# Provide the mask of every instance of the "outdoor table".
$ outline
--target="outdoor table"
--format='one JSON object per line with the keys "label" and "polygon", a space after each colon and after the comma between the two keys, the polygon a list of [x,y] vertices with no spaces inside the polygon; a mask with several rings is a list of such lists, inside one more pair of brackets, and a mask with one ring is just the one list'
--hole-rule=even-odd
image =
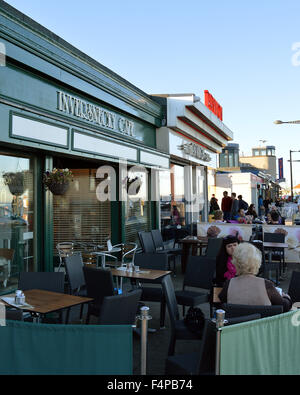
{"label": "outdoor table", "polygon": [[[23,291],[25,296],[25,302],[32,307],[20,307],[23,311],[30,312],[33,317],[35,322],[39,322],[40,316],[45,314],[59,311],[67,308],[68,310],[66,320],[66,324],[68,321],[70,308],[74,306],[83,304],[91,302],[93,299],[91,298],[75,296],[73,295],[54,292],[37,289]],[[3,297],[14,297],[16,294],[9,294],[7,295],[3,295]],[[3,301],[6,305],[10,305],[4,301]]]}
{"label": "outdoor table", "polygon": [[199,236],[198,237],[190,236],[185,237],[187,238],[181,239],[179,241],[182,245],[182,250],[181,263],[182,273],[185,273],[188,257],[190,253],[190,249],[192,246],[192,255],[196,255],[199,247],[200,251],[200,256],[202,253],[202,248],[207,246],[208,244],[208,238]]}
{"label": "outdoor table", "polygon": [[[113,268],[111,271],[112,275],[116,277],[117,278],[118,286],[119,289],[119,285],[122,290],[122,279],[125,278],[129,278],[134,285],[138,280],[156,280],[167,275],[173,273],[170,271],[160,270],[156,270],[152,269],[142,268],[138,271],[134,271],[130,272],[124,268],[117,269]],[[120,285],[118,281],[118,280],[120,279]]]}

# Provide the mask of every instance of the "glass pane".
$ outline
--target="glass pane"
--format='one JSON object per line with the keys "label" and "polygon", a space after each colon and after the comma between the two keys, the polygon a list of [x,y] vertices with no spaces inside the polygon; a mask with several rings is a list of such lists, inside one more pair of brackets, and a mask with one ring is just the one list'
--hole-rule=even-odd
{"label": "glass pane", "polygon": [[135,180],[135,185],[129,186],[128,184],[128,198],[125,204],[125,242],[132,242],[139,243],[138,238],[138,231],[147,231],[151,230],[150,205],[148,197],[148,173],[145,171],[130,171],[129,169],[128,176],[130,180]]}
{"label": "glass pane", "polygon": [[172,199],[171,194],[171,182],[170,171],[168,170],[166,171],[161,171],[159,172],[160,194],[160,207],[161,223],[161,227],[162,229],[166,226],[171,224],[171,203]]}
{"label": "glass pane", "polygon": [[260,153],[261,156],[265,156],[266,154],[266,150],[261,150]]}
{"label": "glass pane", "polygon": [[184,167],[177,165],[171,165],[171,169],[173,169],[173,175],[171,171],[171,183],[172,205],[172,222],[176,225],[185,225],[185,207],[184,184]]}
{"label": "glass pane", "polygon": [[16,288],[20,271],[32,271],[36,270],[36,263],[34,257],[34,246],[33,242],[34,232],[34,211],[33,168],[33,161],[29,158],[5,155],[0,155],[0,166],[1,170],[0,175],[0,294]]}
{"label": "glass pane", "polygon": [[229,167],[234,167],[234,155],[231,151],[231,153],[229,153]]}
{"label": "glass pane", "polygon": [[[97,169],[77,169],[71,168],[74,178],[70,183],[67,192],[63,195],[53,195],[53,213],[54,235],[53,253],[56,258],[58,254],[56,247],[57,243],[74,241],[76,243],[81,242],[102,245],[106,248],[106,241],[111,238],[111,204],[109,200],[101,202],[97,199],[96,190],[97,186],[102,179],[96,178],[96,173]],[[82,248],[77,247],[82,251]]]}

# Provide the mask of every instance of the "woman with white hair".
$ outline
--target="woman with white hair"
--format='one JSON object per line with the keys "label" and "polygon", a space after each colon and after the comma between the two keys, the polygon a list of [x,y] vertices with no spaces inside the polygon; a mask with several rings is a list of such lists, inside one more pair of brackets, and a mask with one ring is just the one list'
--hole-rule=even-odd
{"label": "woman with white hair", "polygon": [[260,250],[256,247],[249,243],[245,242],[240,244],[235,248],[232,259],[232,262],[236,269],[236,277],[232,278],[225,283],[219,297],[222,303],[252,305],[283,305],[283,311],[290,310],[292,303],[289,295],[282,293],[282,297],[271,281],[257,276],[261,264],[262,258]]}

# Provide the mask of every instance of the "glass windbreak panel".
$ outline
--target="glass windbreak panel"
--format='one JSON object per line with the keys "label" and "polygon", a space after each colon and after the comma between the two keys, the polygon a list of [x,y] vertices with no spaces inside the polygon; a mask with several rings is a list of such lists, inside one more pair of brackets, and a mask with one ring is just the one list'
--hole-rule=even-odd
{"label": "glass windbreak panel", "polygon": [[[106,248],[108,239],[111,239],[111,204],[109,200],[101,202],[97,199],[96,190],[97,186],[101,180],[96,178],[96,173],[97,169],[77,169],[71,168],[74,177],[73,181],[69,183],[69,187],[67,191],[64,195],[53,195],[53,213],[54,235],[53,253],[57,260],[58,252],[56,247],[58,243],[64,242],[85,243],[92,243],[102,245]],[[84,252],[84,248],[77,244],[76,248]],[[87,250],[93,249],[89,246]]]}
{"label": "glass windbreak panel", "polygon": [[254,150],[253,153],[254,156],[259,156],[260,155],[260,151],[258,150]]}
{"label": "glass windbreak panel", "polygon": [[266,150],[264,149],[265,150],[261,150],[260,153],[261,156],[265,156],[266,154]]}
{"label": "glass windbreak panel", "polygon": [[239,156],[237,152],[235,153],[234,154],[234,167],[238,167],[239,165]]}
{"label": "glass windbreak panel", "polygon": [[162,229],[167,226],[172,224],[172,215],[171,204],[172,200],[171,189],[171,184],[170,171],[168,170],[166,171],[160,171],[159,173],[160,195],[160,207],[161,227]]}
{"label": "glass windbreak panel", "polygon": [[138,237],[138,231],[147,231],[151,230],[150,203],[148,198],[149,194],[148,187],[148,173],[145,171],[133,171],[129,170],[128,174],[127,191],[127,200],[125,203],[125,242],[134,242],[139,244]]}
{"label": "glass windbreak panel", "polygon": [[0,293],[4,293],[17,288],[19,273],[22,271],[36,271],[36,263],[34,251],[34,183],[33,160],[29,158],[0,154],[0,255]]}
{"label": "glass windbreak panel", "polygon": [[177,165],[171,165],[171,183],[172,205],[172,218],[173,224],[178,225],[185,225],[185,206],[184,183],[184,167]]}

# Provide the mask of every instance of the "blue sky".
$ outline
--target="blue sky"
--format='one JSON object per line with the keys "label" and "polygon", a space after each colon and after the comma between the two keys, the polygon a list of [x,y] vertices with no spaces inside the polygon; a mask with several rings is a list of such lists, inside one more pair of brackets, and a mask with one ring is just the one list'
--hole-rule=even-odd
{"label": "blue sky", "polygon": [[[284,175],[289,181],[289,150],[300,150],[300,125],[274,125],[273,120],[300,120],[300,67],[292,64],[292,55],[298,59],[296,51],[292,51],[292,45],[300,41],[299,17],[300,13],[300,0],[253,0],[249,2],[237,0],[216,0],[212,2],[201,0],[109,0],[84,0],[52,0],[48,2],[40,0],[7,0],[8,3],[46,27],[147,93],[195,93],[204,101],[203,90],[208,89],[223,107],[223,122],[234,132],[234,142],[240,144],[240,149],[245,155],[250,154],[251,147],[258,146],[260,138],[266,140],[268,145],[275,145],[277,157],[284,157]],[[300,183],[300,163],[293,163],[294,183]],[[294,160],[300,159],[300,152],[292,155]]]}

